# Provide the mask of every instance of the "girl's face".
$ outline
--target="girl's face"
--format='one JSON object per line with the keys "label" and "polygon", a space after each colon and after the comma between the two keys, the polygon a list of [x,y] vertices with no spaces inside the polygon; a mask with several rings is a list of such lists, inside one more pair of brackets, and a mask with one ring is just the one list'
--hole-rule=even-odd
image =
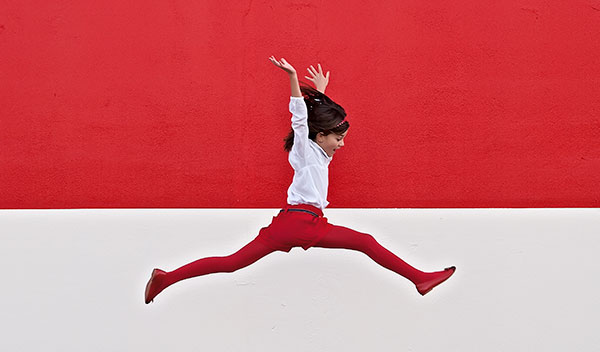
{"label": "girl's face", "polygon": [[335,133],[331,133],[325,136],[321,131],[316,137],[316,141],[319,146],[326,152],[329,157],[333,156],[336,150],[344,146],[344,139],[348,132],[348,130],[341,135]]}

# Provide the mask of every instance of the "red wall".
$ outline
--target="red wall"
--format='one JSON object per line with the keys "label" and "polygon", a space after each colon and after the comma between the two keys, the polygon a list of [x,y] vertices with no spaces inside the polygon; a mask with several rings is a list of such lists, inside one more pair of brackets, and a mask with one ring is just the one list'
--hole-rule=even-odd
{"label": "red wall", "polygon": [[103,1],[19,1],[3,4],[0,13],[0,208],[205,207],[281,207],[293,174],[281,141],[289,129],[288,105],[290,90],[287,76],[268,61],[270,55],[287,58],[303,76],[307,65],[319,63],[332,74],[327,93],[346,109],[351,125],[345,147],[336,154],[330,166],[330,207],[600,207],[600,0],[548,1],[246,1],[178,1],[160,2],[107,0]]}

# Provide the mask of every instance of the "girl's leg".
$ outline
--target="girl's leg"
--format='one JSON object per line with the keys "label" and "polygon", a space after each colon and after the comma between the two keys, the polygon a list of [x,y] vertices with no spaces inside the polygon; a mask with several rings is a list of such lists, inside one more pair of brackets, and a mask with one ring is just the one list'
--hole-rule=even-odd
{"label": "girl's leg", "polygon": [[332,225],[331,230],[318,242],[313,246],[325,248],[340,248],[356,250],[364,253],[380,265],[408,279],[416,285],[419,292],[423,295],[429,291],[438,284],[444,281],[454,272],[454,268],[450,268],[444,271],[429,273],[418,270],[407,263],[379,244],[371,235],[363,233],[341,226]]}
{"label": "girl's leg", "polygon": [[226,272],[233,272],[244,267],[248,266],[263,257],[275,251],[268,247],[261,241],[256,238],[232,255],[221,257],[209,257],[198,260],[185,265],[171,272],[167,272],[157,269],[154,270],[151,278],[147,285],[145,296],[146,303],[150,303],[156,295],[169,286],[179,281],[194,277],[213,273]]}

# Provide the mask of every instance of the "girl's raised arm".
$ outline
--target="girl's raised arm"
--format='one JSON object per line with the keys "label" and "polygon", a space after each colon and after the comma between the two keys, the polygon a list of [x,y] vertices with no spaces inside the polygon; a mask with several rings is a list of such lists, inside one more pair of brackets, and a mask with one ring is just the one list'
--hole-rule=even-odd
{"label": "girl's raised arm", "polygon": [[273,64],[282,69],[289,75],[291,87],[291,95],[294,97],[302,97],[302,95],[299,84],[296,71],[292,65],[290,64],[283,58],[279,61],[272,56],[269,59]]}

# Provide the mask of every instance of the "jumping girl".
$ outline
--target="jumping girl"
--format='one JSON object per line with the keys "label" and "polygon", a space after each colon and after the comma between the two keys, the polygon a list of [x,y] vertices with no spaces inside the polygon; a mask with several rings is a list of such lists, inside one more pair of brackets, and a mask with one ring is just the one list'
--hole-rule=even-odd
{"label": "jumping girl", "polygon": [[182,280],[211,273],[232,272],[250,265],[266,255],[278,250],[288,252],[294,247],[301,247],[305,250],[311,247],[351,249],[363,252],[380,265],[410,280],[420,294],[424,295],[449,278],[455,271],[455,266],[436,272],[423,272],[411,266],[380,245],[371,235],[358,232],[348,228],[330,224],[321,211],[329,204],[327,200],[328,182],[328,167],[335,152],[344,146],[344,139],[348,132],[349,126],[344,109],[324,94],[329,78],[329,71],[325,76],[319,63],[317,71],[312,65],[308,70],[312,77],[304,76],[315,84],[316,90],[304,84],[301,89],[295,68],[282,57],[280,61],[270,56],[270,61],[289,75],[291,86],[291,95],[289,107],[292,128],[285,140],[284,149],[289,152],[289,161],[294,171],[293,181],[288,190],[287,205],[274,217],[270,225],[261,229],[257,237],[234,254],[223,257],[211,257],[200,259],[170,272],[154,269],[145,290],[145,304],[149,303],[162,291],[169,286]]}

